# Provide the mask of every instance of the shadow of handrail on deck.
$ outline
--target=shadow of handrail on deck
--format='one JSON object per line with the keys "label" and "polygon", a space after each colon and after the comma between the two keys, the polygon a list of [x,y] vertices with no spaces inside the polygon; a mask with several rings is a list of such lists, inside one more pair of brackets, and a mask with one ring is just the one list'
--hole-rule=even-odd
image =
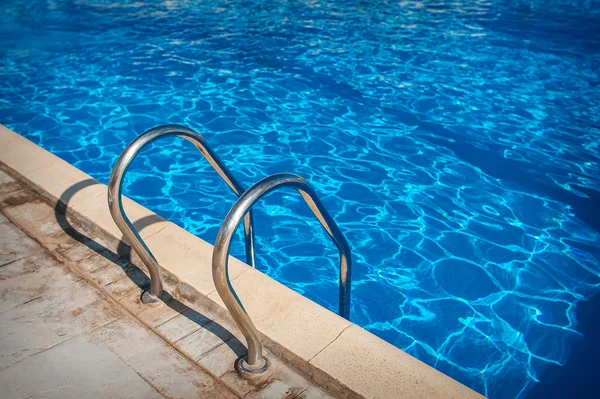
{"label": "shadow of handrail on deck", "polygon": [[[97,181],[91,178],[79,182],[71,186],[62,193],[54,208],[54,214],[56,219],[63,231],[75,240],[123,269],[125,273],[140,289],[145,290],[150,287],[150,280],[145,273],[140,273],[140,269],[131,262],[131,247],[124,242],[124,236],[119,241],[116,253],[99,242],[79,231],[67,220],[67,212],[70,202],[77,192],[94,185],[101,184]],[[200,328],[204,328],[210,322],[212,322],[208,330],[226,344],[239,357],[246,355],[247,351],[245,345],[227,329],[215,321],[182,303],[169,294],[163,299],[164,303],[172,309],[198,324]],[[133,222],[133,226],[138,232],[151,225],[165,220],[156,214],[152,214]]]}

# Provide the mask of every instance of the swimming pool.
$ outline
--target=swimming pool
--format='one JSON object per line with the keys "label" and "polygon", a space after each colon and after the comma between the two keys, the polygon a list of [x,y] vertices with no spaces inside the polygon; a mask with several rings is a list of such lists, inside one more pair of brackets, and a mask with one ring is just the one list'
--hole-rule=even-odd
{"label": "swimming pool", "polygon": [[[158,124],[179,123],[200,131],[240,181],[248,185],[272,173],[290,171],[309,180],[348,239],[354,254],[352,321],[492,399],[524,397],[549,366],[567,362],[572,344],[581,339],[576,318],[577,304],[593,297],[600,287],[600,215],[594,206],[600,203],[600,117],[600,37],[593,33],[600,19],[598,1],[488,1],[424,2],[218,1],[201,4],[185,1],[11,1],[0,4],[4,17],[0,32],[0,122],[106,183],[117,156],[135,136]],[[125,191],[132,198],[212,243],[234,196],[188,142],[163,140],[153,145],[132,165]],[[260,270],[335,312],[337,305],[337,251],[301,199],[293,192],[268,196],[256,207],[257,263]],[[238,239],[231,251],[243,260],[243,240]]]}

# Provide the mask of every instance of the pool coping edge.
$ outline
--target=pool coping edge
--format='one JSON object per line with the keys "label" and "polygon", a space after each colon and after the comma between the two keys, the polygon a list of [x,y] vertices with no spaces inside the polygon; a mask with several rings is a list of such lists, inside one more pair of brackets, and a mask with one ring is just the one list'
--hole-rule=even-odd
{"label": "pool coping edge", "polygon": [[[332,394],[346,398],[362,397],[373,398],[411,397],[418,398],[482,398],[480,394],[352,323],[230,256],[229,265],[232,284],[261,334],[265,346],[273,353]],[[117,246],[122,241],[126,242],[110,216],[107,203],[106,186],[48,151],[0,124],[0,163],[14,173],[10,174],[52,205],[58,205],[68,212],[69,216]],[[214,288],[211,272],[212,245],[190,233],[124,196],[124,205],[133,223],[148,221],[139,232],[159,261],[167,289],[178,295],[207,307],[226,317],[230,317]],[[134,254],[131,261],[145,270],[139,258]],[[279,301],[267,301],[276,297]]]}

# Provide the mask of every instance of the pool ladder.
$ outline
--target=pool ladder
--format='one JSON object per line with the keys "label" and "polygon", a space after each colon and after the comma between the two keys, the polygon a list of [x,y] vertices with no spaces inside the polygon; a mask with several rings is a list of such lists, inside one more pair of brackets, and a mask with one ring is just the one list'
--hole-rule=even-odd
{"label": "pool ladder", "polygon": [[279,173],[264,178],[246,190],[232,175],[230,171],[208,144],[202,135],[187,127],[178,125],[165,125],[150,129],[132,141],[125,149],[117,160],[111,174],[108,186],[108,203],[111,215],[116,224],[149,271],[151,282],[150,290],[143,293],[142,302],[149,303],[159,301],[164,293],[164,289],[159,265],[156,259],[124,212],[122,200],[122,189],[124,176],[129,166],[144,146],[164,137],[178,137],[188,140],[193,144],[238,197],[235,203],[226,216],[218,232],[213,251],[212,266],[213,280],[217,291],[247,341],[248,355],[237,360],[235,366],[239,372],[249,374],[259,374],[268,370],[269,362],[262,354],[263,348],[257,330],[232,287],[228,274],[228,261],[230,246],[233,235],[243,218],[246,259],[248,265],[255,268],[255,258],[252,208],[256,202],[269,193],[281,188],[293,188],[298,191],[337,247],[340,257],[339,314],[349,320],[351,283],[351,255],[347,241],[337,225],[329,214],[308,182],[301,177],[290,173]]}

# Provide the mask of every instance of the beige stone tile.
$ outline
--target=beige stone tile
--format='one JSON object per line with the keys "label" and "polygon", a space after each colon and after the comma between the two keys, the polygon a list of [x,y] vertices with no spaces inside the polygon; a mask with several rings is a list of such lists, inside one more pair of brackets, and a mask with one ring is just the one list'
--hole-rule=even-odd
{"label": "beige stone tile", "polygon": [[247,349],[241,341],[234,337],[223,343],[202,356],[197,362],[203,366],[214,374],[220,377],[230,371],[234,371],[234,363],[239,357],[247,355]]}
{"label": "beige stone tile", "polygon": [[196,331],[211,321],[211,320],[204,315],[193,309],[189,309],[184,311],[177,316],[158,326],[156,329],[159,333],[171,342],[175,342],[188,335]]}
{"label": "beige stone tile", "polygon": [[25,189],[18,189],[20,190],[11,191],[7,193],[0,193],[0,208],[5,208],[22,204],[30,201],[37,198],[32,193]]}
{"label": "beige stone tile", "polygon": [[0,313],[52,291],[59,290],[81,279],[72,273],[67,267],[58,263],[48,255],[44,253],[39,253],[11,263],[0,268]]}
{"label": "beige stone tile", "polygon": [[274,380],[269,382],[269,384],[256,390],[252,391],[245,396],[245,398],[252,399],[292,399],[297,397],[304,390],[306,386],[291,386],[285,381],[278,380]]}
{"label": "beige stone tile", "polygon": [[[254,269],[250,269],[234,280],[232,284],[241,302],[259,331],[305,360],[309,360],[335,339],[351,322],[344,319],[286,287],[260,272]],[[223,304],[217,292],[213,292],[208,297],[218,303]]]}
{"label": "beige stone tile", "polygon": [[2,130],[5,134],[0,135],[2,142],[0,146],[0,160],[12,169],[23,175],[41,169],[49,167],[54,162],[58,159],[58,158],[26,139],[14,133],[11,137]]}
{"label": "beige stone tile", "polygon": [[245,339],[235,322],[229,313],[227,311],[226,317],[216,313],[214,310],[210,310],[210,317],[212,321],[216,323],[226,330],[232,335],[236,337],[240,341],[245,343]]}
{"label": "beige stone tile", "polygon": [[133,292],[140,292],[149,288],[150,286],[150,279],[140,270],[134,267],[132,267],[130,271],[127,272],[127,276],[105,286],[104,290],[114,298],[118,300],[128,295]]}
{"label": "beige stone tile", "polygon": [[101,286],[105,286],[125,277],[127,276],[122,268],[116,267],[111,264],[100,268],[90,274],[89,277]]}
{"label": "beige stone tile", "polygon": [[[260,375],[254,376],[244,376],[234,371],[233,364],[231,364],[230,368],[222,378],[232,385],[244,392],[246,398],[260,398],[265,399],[277,398],[281,399],[286,398],[294,398],[306,389],[309,385],[308,381],[271,354],[267,352],[265,354],[269,360],[270,364],[266,372]],[[246,391],[247,387],[251,389]]]}
{"label": "beige stone tile", "polygon": [[366,397],[375,399],[379,398],[386,399],[393,397],[402,397],[419,399],[450,398],[462,399],[473,398],[483,398],[482,396],[443,374],[361,328],[353,324],[341,334],[339,338],[311,360],[311,364],[327,373],[332,377],[340,381],[356,392]]}
{"label": "beige stone tile", "polygon": [[[110,251],[106,250],[99,253],[94,254],[81,260],[77,262],[71,262],[75,267],[86,273],[90,277],[94,278],[93,273],[97,272],[101,269],[105,268],[109,266],[117,266],[113,263],[119,262],[119,257],[114,253]],[[113,281],[115,281],[125,276],[122,274],[119,278],[117,275]],[[111,281],[107,281],[104,283],[108,283]],[[108,280],[105,277],[104,280]]]}
{"label": "beige stone tile", "polygon": [[105,262],[106,266],[98,269],[89,274],[90,278],[97,282],[99,285],[104,286],[103,290],[115,296],[119,299],[126,295],[136,288],[147,288],[150,284],[150,280],[140,269],[135,266],[119,260],[116,264],[107,259]]}
{"label": "beige stone tile", "polygon": [[294,398],[304,391],[309,385],[308,381],[297,374],[277,359],[270,357],[272,371],[272,375],[268,379],[266,383],[261,381],[260,383],[256,384],[253,390],[247,394],[246,398],[251,399],[287,399]]}
{"label": "beige stone tile", "polygon": [[6,207],[5,212],[11,219],[15,223],[22,229],[26,231],[29,235],[35,238],[45,247],[52,251],[61,252],[78,243],[77,240],[66,233],[57,221],[54,208],[39,200],[7,208]]}
{"label": "beige stone tile", "polygon": [[34,201],[7,209],[5,212],[14,222],[19,224],[23,229],[28,231],[34,228],[35,221],[43,220],[47,220],[51,218],[55,220],[54,213],[54,208],[38,199],[34,200]]}
{"label": "beige stone tile", "polygon": [[334,399],[334,397],[327,394],[320,389],[312,385],[311,385],[303,392],[298,396],[297,395],[297,399]]}
{"label": "beige stone tile", "polygon": [[8,220],[4,215],[0,214],[0,266],[5,264],[25,257],[41,251],[41,247],[35,241],[30,238],[22,231]]}
{"label": "beige stone tile", "polygon": [[122,234],[113,221],[109,211],[107,200],[107,187],[93,180],[88,182],[84,182],[78,185],[77,184],[62,197],[68,200],[66,203],[66,216],[77,218],[77,213],[90,220],[99,228],[107,232],[114,237],[120,238]]}
{"label": "beige stone tile", "polygon": [[13,179],[13,178],[4,172],[5,171],[0,170],[0,190],[2,190],[2,187],[9,184],[17,182]]}
{"label": "beige stone tile", "polygon": [[9,206],[14,202],[16,198],[22,198],[24,193],[22,185],[16,181],[11,177],[1,170],[0,171],[0,207],[4,207]]}
{"label": "beige stone tile", "polygon": [[234,389],[239,395],[243,397],[251,391],[254,387],[247,379],[241,378],[239,374],[235,371],[231,371],[222,376],[220,379],[226,383]]}
{"label": "beige stone tile", "polygon": [[106,251],[112,252],[116,254],[126,255],[129,250],[129,246],[121,241],[121,236],[116,237],[98,227],[95,222],[85,218],[79,217],[71,208],[71,210],[66,218],[73,231],[80,235],[82,242],[91,249],[99,253]]}
{"label": "beige stone tile", "polygon": [[[247,354],[246,342],[244,337],[234,321],[230,317],[226,318],[222,317],[210,309],[207,314],[214,324],[213,330],[217,332],[220,337],[231,337],[223,341],[224,343],[201,355],[199,362],[215,373],[215,375],[222,375],[229,371],[234,371],[234,361],[242,356]],[[222,359],[219,363],[218,358],[221,357]]]}
{"label": "beige stone tile", "polygon": [[142,239],[146,240],[171,224],[171,223],[160,216],[125,196],[124,195],[123,205],[127,216],[131,221],[136,229],[139,233]]}
{"label": "beige stone tile", "polygon": [[33,183],[40,187],[54,198],[60,199],[62,203],[69,201],[72,196],[80,190],[84,190],[94,186],[101,186],[101,184],[82,171],[74,167],[67,162],[51,154],[49,156],[54,157],[52,162],[47,167],[28,172],[23,172],[17,169],[17,171],[23,175]]}
{"label": "beige stone tile", "polygon": [[57,399],[72,398],[120,398],[143,399],[160,399],[164,398],[153,387],[146,382],[130,367],[90,334],[84,334],[73,338],[0,371],[0,385],[3,399],[32,398]]}
{"label": "beige stone tile", "polygon": [[[22,185],[14,180],[11,182],[0,183],[0,198],[5,195],[12,193],[16,191],[19,191],[24,189]],[[9,178],[11,178],[7,175],[4,175]],[[0,173],[4,173],[1,171],[0,169]]]}
{"label": "beige stone tile", "polygon": [[108,323],[114,320],[122,315],[121,311],[108,303],[86,282],[80,281],[19,306],[15,307],[0,314],[0,368],[6,367],[43,349],[65,340],[70,337]]}
{"label": "beige stone tile", "polygon": [[166,304],[161,302],[153,304],[143,304],[147,308],[136,315],[145,324],[154,328],[179,315],[184,310],[188,308],[175,299],[169,299]]}
{"label": "beige stone tile", "polygon": [[94,332],[96,336],[139,374],[152,384],[163,396],[171,398],[232,398],[236,397],[220,383],[203,370],[187,359],[142,325],[130,318],[122,318]]}
{"label": "beige stone tile", "polygon": [[228,331],[222,328],[215,323],[211,322],[201,327],[195,332],[176,342],[175,345],[194,360],[198,360],[217,346],[227,341],[231,336]]}
{"label": "beige stone tile", "polygon": [[[26,140],[26,139],[1,124],[0,125],[0,147],[4,147],[8,152],[10,149],[8,145],[9,144],[19,140]],[[3,159],[1,158],[0,158],[1,161]]]}
{"label": "beige stone tile", "polygon": [[[142,290],[137,290],[124,297],[119,300],[119,304],[122,306],[134,315],[136,315],[148,309],[150,305],[145,304],[141,302],[141,296],[143,292]],[[161,306],[159,304],[154,306]]]}
{"label": "beige stone tile", "polygon": [[[212,258],[213,246],[170,222],[163,230],[148,238],[146,242],[161,266],[178,277],[182,281],[192,286],[202,294],[207,295],[215,290],[212,275]],[[229,273],[232,279],[251,267],[231,257]]]}
{"label": "beige stone tile", "polygon": [[123,307],[133,314],[145,324],[153,328],[165,323],[171,319],[179,315],[183,312],[188,309],[188,307],[170,296],[161,301],[153,303],[142,303],[141,298],[143,291],[139,289],[120,299],[119,302]]}
{"label": "beige stone tile", "polygon": [[93,240],[84,238],[79,244],[75,245],[60,253],[61,257],[68,261],[73,263],[77,263],[94,255],[97,255],[105,250],[105,247]]}

